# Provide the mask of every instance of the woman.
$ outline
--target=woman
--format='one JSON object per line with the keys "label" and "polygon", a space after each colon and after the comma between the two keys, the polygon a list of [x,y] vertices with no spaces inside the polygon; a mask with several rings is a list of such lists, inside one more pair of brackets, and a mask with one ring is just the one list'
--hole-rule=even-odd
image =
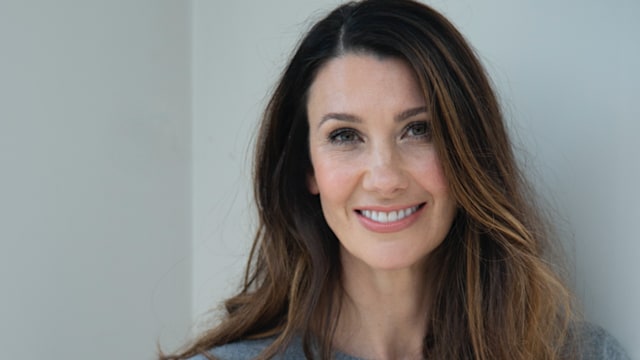
{"label": "woman", "polygon": [[242,290],[227,301],[224,319],[178,355],[161,357],[165,359],[321,358],[370,359],[554,359],[624,357],[613,340],[596,328],[578,325],[570,293],[549,263],[552,243],[517,166],[494,93],[478,59],[458,31],[437,12],[417,2],[374,0],[343,4],[317,23],[302,40],[281,78],[265,112],[255,155],[255,194],[260,220]]}

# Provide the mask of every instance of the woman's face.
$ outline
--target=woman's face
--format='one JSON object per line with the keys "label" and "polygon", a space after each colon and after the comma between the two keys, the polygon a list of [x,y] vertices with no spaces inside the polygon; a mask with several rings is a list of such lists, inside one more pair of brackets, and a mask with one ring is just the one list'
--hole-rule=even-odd
{"label": "woman's face", "polygon": [[308,176],[308,187],[311,192],[319,195],[325,219],[340,241],[342,260],[382,270],[402,269],[422,265],[427,256],[443,241],[451,226],[456,210],[456,205],[450,194],[435,147],[431,140],[430,119],[425,100],[413,72],[404,61],[394,58],[380,58],[368,55],[348,54],[329,61],[319,72],[310,89],[308,104],[309,142],[313,172]]}

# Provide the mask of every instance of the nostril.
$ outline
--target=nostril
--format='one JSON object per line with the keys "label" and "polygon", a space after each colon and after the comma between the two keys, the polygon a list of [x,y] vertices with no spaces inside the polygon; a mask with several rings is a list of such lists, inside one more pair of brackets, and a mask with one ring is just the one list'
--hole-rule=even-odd
{"label": "nostril", "polygon": [[371,191],[375,191],[383,193],[390,193],[407,188],[409,183],[408,177],[403,170],[396,166],[391,166],[387,165],[385,166],[377,165],[379,166],[372,167],[365,176],[363,183],[363,187],[367,190]]}

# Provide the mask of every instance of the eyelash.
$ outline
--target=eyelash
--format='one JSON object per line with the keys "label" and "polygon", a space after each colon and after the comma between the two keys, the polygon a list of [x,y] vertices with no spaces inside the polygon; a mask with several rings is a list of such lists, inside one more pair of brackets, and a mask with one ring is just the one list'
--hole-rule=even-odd
{"label": "eyelash", "polygon": [[431,138],[431,125],[429,122],[425,121],[417,121],[415,122],[409,123],[405,129],[404,134],[408,134],[410,131],[414,130],[418,127],[422,127],[424,128],[424,132],[423,134],[415,135],[410,135],[408,136],[412,136],[421,140],[430,140]]}
{"label": "eyelash", "polygon": [[[410,140],[427,141],[431,140],[431,126],[429,122],[425,121],[418,121],[408,124],[404,129],[402,137],[409,137]],[[333,144],[344,145],[354,144],[362,139],[358,132],[354,129],[350,128],[340,128],[331,132],[328,137],[329,142]],[[423,134],[412,135],[411,132],[415,132],[415,130],[421,127],[423,128]],[[350,137],[345,139],[345,136]]]}
{"label": "eyelash", "polygon": [[[341,145],[343,144],[345,145],[352,144],[360,140],[361,138],[357,131],[353,129],[349,128],[342,128],[335,130],[330,133],[328,138],[330,143]],[[340,137],[346,136],[344,135],[352,136],[352,139],[340,139]]]}

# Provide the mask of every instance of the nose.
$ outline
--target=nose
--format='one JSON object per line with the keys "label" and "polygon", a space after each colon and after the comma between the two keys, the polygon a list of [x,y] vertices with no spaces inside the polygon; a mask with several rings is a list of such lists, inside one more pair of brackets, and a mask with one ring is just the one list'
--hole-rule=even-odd
{"label": "nose", "polygon": [[402,158],[396,149],[391,146],[380,146],[371,150],[367,158],[366,171],[363,178],[363,188],[367,191],[375,192],[385,197],[391,197],[401,192],[407,188],[409,184],[409,178],[402,166]]}

